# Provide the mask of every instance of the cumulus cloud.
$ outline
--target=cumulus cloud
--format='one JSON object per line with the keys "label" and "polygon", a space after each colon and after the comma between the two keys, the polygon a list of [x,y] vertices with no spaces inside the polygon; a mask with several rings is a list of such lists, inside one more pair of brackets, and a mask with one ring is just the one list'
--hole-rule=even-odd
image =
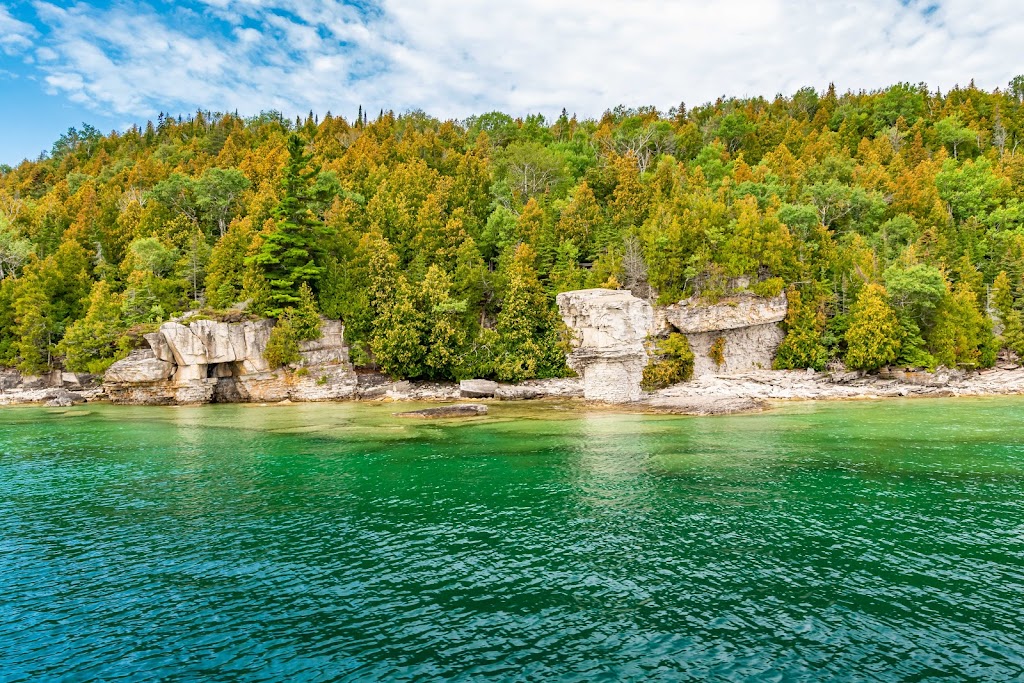
{"label": "cumulus cloud", "polygon": [[[572,111],[591,116],[619,103],[667,108],[683,100],[694,105],[722,95],[771,95],[792,92],[805,85],[872,89],[905,80],[944,88],[973,79],[984,88],[1005,85],[1020,67],[1014,60],[1024,39],[1024,24],[1016,0],[990,0],[982,9],[968,0],[866,0],[827,4],[811,0],[760,0],[595,2],[591,0],[514,0],[501,3],[468,3],[463,0],[379,0],[362,6],[335,0],[197,0],[176,3],[171,13],[159,13],[145,5],[63,6],[39,0],[34,6],[46,36],[38,65],[49,87],[78,102],[126,116],[152,116],[158,111],[186,111],[198,108],[252,113],[272,108],[291,113],[309,110],[351,113],[360,103],[372,110],[421,108],[438,115],[456,117],[497,109],[515,113]],[[0,4],[0,48],[24,50],[33,34],[32,27],[15,19]]]}

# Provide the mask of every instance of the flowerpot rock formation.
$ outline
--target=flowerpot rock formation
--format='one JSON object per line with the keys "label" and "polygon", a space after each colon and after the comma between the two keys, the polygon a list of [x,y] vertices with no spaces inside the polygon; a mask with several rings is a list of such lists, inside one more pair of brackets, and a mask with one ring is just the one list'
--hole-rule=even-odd
{"label": "flowerpot rock formation", "polygon": [[648,358],[644,342],[649,337],[678,331],[686,336],[694,355],[694,376],[734,374],[770,368],[776,351],[784,336],[780,323],[786,317],[787,301],[785,295],[767,298],[743,291],[711,304],[692,298],[661,308],[654,309],[648,302],[622,290],[590,289],[567,292],[558,295],[557,300],[562,319],[574,334],[574,348],[566,362],[583,378],[585,398],[612,403],[626,403],[640,400],[643,395],[640,384]]}
{"label": "flowerpot rock formation", "polygon": [[567,359],[568,365],[583,378],[585,399],[613,403],[625,403],[640,400],[642,393],[639,383],[648,358],[644,344],[654,321],[653,307],[646,301],[636,297],[627,291],[605,289],[574,290],[557,295],[557,302],[563,321],[574,333],[574,349]]}

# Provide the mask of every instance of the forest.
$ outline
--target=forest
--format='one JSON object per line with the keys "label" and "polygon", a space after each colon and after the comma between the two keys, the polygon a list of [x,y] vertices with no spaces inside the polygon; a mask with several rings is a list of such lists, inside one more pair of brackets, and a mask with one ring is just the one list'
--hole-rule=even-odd
{"label": "forest", "polygon": [[211,316],[269,316],[278,320],[270,352],[280,364],[296,359],[297,341],[317,335],[318,315],[343,319],[354,362],[401,378],[450,379],[485,377],[508,381],[564,375],[567,338],[553,303],[556,293],[586,287],[619,287],[663,304],[692,296],[718,301],[742,278],[759,295],[789,294],[790,307],[776,367],[822,369],[834,362],[869,372],[884,365],[990,367],[1000,352],[1024,354],[1024,75],[1002,90],[958,87],[943,93],[906,82],[872,92],[801,89],[791,96],[730,98],[690,108],[616,107],[597,119],[581,120],[565,111],[553,122],[540,115],[517,119],[495,111],[461,121],[441,121],[421,111],[310,115],[292,120],[272,111],[252,117],[204,112],[159,120],[105,135],[88,125],[68,130],[38,159],[0,168],[0,364],[34,375],[55,368],[98,373],[139,345],[142,334],[189,310]]}

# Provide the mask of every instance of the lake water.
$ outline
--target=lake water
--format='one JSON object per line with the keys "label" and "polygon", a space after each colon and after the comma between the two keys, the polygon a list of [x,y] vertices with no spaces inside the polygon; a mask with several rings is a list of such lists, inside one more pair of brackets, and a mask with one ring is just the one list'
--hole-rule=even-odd
{"label": "lake water", "polygon": [[214,406],[199,408],[132,408],[91,405],[73,409],[16,408],[0,410],[0,681],[734,681],[1010,681],[1024,676],[1024,399],[962,399],[790,405],[766,414],[712,418],[624,415],[559,406],[496,405],[488,418],[442,423],[396,420],[387,405]]}

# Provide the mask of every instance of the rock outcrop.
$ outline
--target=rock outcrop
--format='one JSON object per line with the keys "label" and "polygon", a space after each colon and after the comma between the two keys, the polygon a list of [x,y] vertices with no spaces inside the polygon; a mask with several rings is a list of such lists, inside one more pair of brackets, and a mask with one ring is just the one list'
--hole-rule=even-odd
{"label": "rock outcrop", "polygon": [[41,375],[24,375],[17,370],[0,368],[0,405],[7,405],[37,403],[51,404],[55,407],[66,407],[71,404],[95,399],[103,395],[99,378],[94,375],[57,370]]}
{"label": "rock outcrop", "polygon": [[308,401],[332,400],[351,397],[355,392],[356,380],[344,342],[344,328],[340,321],[322,319],[320,338],[300,344],[301,363],[295,372],[271,368],[264,355],[274,323],[267,319],[231,323],[199,318],[188,323],[175,321],[162,324],[157,332],[144,335],[149,348],[136,350],[127,358],[111,365],[104,378],[104,388],[114,403],[147,404],[186,404],[220,402],[273,402],[285,400]]}
{"label": "rock outcrop", "polygon": [[644,343],[648,336],[680,331],[686,336],[694,355],[694,377],[740,373],[770,368],[776,351],[785,336],[779,324],[787,314],[787,300],[784,294],[770,299],[742,291],[712,305],[693,298],[656,310],[647,302],[626,291],[591,288],[558,294],[557,301],[563,320],[575,334],[574,349],[566,361],[583,379],[585,399],[626,404],[638,400],[643,396],[640,384],[643,371],[648,359]]}
{"label": "rock outcrop", "polygon": [[[664,322],[673,329],[686,335],[694,355],[694,376],[742,373],[771,368],[775,352],[785,336],[779,324],[786,316],[788,303],[785,295],[767,298],[741,292],[710,305],[693,298],[665,307],[663,315]],[[719,343],[721,363],[716,362],[713,347]]]}
{"label": "rock outcrop", "polygon": [[568,358],[568,365],[583,378],[585,399],[615,403],[625,403],[639,400],[642,394],[640,383],[643,371],[648,359],[644,343],[655,317],[650,304],[626,291],[603,289],[591,289],[566,292],[556,296],[562,319],[575,335],[574,350]]}

